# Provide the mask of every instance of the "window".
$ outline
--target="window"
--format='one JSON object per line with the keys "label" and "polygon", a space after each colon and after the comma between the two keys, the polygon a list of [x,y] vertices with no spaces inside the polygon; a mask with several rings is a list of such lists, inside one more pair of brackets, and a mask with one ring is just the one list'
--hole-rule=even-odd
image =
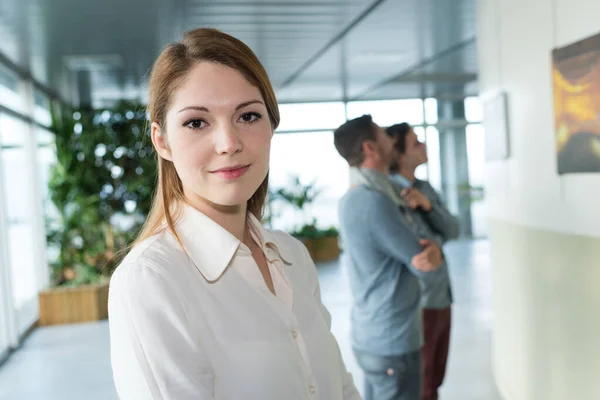
{"label": "window", "polygon": [[51,102],[48,96],[38,90],[35,90],[34,93],[35,100],[34,119],[41,124],[50,127],[52,123],[52,118],[50,110],[50,106]]}
{"label": "window", "polygon": [[438,116],[437,99],[433,98],[429,98],[424,101],[425,115],[425,122],[428,124],[437,124],[438,122]]}
{"label": "window", "polygon": [[481,124],[471,124],[466,127],[466,133],[468,165],[469,180],[472,185],[478,185],[480,186],[484,184],[485,156],[485,140],[484,129]]}
{"label": "window", "polygon": [[32,189],[33,185],[28,145],[30,126],[16,119],[0,114],[0,129],[2,141],[0,145],[0,159],[2,175],[0,193],[4,204],[5,228],[7,235],[6,246],[8,263],[12,280],[13,305],[15,310],[19,331],[24,332],[37,318],[38,272],[36,268],[36,235],[33,217],[36,213],[32,212],[35,202]]}
{"label": "window", "polygon": [[422,125],[424,122],[423,100],[419,99],[405,99],[401,100],[364,101],[349,102],[347,106],[348,114],[348,119],[356,118],[369,113],[373,118],[374,122],[383,127],[389,126],[397,123],[406,122],[412,125]]}
{"label": "window", "polygon": [[[415,176],[417,179],[424,180],[428,180],[428,166],[427,164],[423,164],[418,167],[415,171]],[[422,127],[414,127],[414,131],[417,136],[419,141],[423,143],[426,143],[426,136],[425,129]]]}
{"label": "window", "polygon": [[478,97],[467,97],[464,102],[465,106],[465,118],[469,123],[478,122],[482,122],[483,118],[483,110],[480,102]]}
{"label": "window", "polygon": [[344,103],[340,102],[333,102],[329,103],[316,103],[294,104],[283,104],[279,105],[281,121],[279,126],[276,132],[291,131],[301,131],[335,129],[346,121]]}
{"label": "window", "polygon": [[297,176],[304,185],[314,182],[321,191],[315,202],[306,211],[305,215],[300,214],[290,206],[279,201],[273,202],[273,211],[275,215],[271,226],[276,229],[291,230],[311,221],[312,217],[316,218],[318,227],[325,228],[338,225],[337,216],[337,204],[340,197],[345,193],[349,186],[349,170],[347,162],[339,155],[333,144],[333,134],[330,130],[322,132],[275,134],[272,143],[270,169],[270,186],[272,190],[287,188],[292,184],[291,178]]}
{"label": "window", "polygon": [[471,124],[466,127],[466,138],[469,180],[469,184],[471,188],[471,205],[472,229],[474,237],[485,237],[488,233],[486,204],[483,191],[485,180],[485,140],[484,129],[481,124]]}
{"label": "window", "polygon": [[16,74],[0,65],[0,104],[17,112],[25,112],[25,104],[24,97],[20,95],[20,82],[19,78]]}
{"label": "window", "polygon": [[440,158],[440,149],[439,132],[436,127],[427,127],[426,134],[426,139],[428,159],[428,181],[438,193],[442,193],[441,165]]}

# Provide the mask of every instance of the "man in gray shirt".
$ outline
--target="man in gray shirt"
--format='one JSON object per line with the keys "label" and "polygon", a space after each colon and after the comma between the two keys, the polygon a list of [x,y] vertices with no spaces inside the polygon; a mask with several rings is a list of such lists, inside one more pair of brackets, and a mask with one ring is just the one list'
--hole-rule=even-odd
{"label": "man in gray shirt", "polygon": [[421,389],[421,367],[422,323],[420,279],[438,279],[438,268],[442,263],[441,249],[435,241],[420,239],[411,228],[412,218],[406,205],[388,177],[388,169],[394,157],[393,140],[366,115],[342,124],[334,133],[334,143],[340,155],[346,159],[351,168],[351,189],[341,198],[339,206],[340,232],[344,250],[344,263],[347,268],[353,299],[351,322],[351,339],[357,361],[365,375],[365,400],[419,400]]}
{"label": "man in gray shirt", "polygon": [[[391,177],[401,190],[403,198],[408,206],[415,211],[413,215],[421,237],[435,239],[440,245],[459,236],[459,222],[447,209],[436,192],[428,182],[415,179],[415,169],[428,161],[425,143],[420,142],[412,127],[406,123],[391,126],[385,130],[395,143],[397,158],[390,169]],[[452,299],[450,278],[447,265],[444,261],[439,269],[438,279],[421,280],[422,295],[424,344],[422,352],[423,372],[423,381],[422,400],[437,400],[439,388],[444,380],[449,348],[451,321],[451,305]]]}

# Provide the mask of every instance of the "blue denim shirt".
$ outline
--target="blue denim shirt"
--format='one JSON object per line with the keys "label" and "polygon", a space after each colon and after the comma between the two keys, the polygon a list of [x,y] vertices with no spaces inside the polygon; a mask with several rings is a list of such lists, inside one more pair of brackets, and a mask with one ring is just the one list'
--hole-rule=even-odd
{"label": "blue denim shirt", "polygon": [[342,258],[342,262],[347,271],[353,299],[351,319],[351,341],[355,349],[371,354],[385,356],[405,354],[421,349],[422,343],[422,329],[421,294],[419,279],[434,279],[443,273],[440,269],[428,273],[417,270],[411,263],[412,258],[422,251],[418,237],[411,229],[406,209],[397,207],[391,199],[384,194],[359,185],[349,190],[339,202],[340,234],[344,251]]}

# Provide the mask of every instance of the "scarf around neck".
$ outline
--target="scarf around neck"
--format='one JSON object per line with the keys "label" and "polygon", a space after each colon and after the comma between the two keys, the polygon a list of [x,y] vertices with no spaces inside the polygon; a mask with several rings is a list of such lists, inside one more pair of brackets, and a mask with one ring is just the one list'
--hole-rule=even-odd
{"label": "scarf around neck", "polygon": [[404,207],[405,204],[398,189],[397,189],[388,176],[376,170],[368,168],[352,167],[350,169],[350,186],[361,185],[384,194],[387,196],[398,206]]}

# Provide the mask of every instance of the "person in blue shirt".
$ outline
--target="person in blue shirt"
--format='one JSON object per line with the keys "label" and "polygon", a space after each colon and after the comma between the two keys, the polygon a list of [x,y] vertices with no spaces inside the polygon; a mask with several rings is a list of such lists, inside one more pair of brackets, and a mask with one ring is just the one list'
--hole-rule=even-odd
{"label": "person in blue shirt", "polygon": [[443,272],[439,267],[443,263],[441,249],[435,240],[423,240],[412,229],[412,213],[401,197],[401,193],[388,177],[389,168],[395,157],[394,142],[382,128],[375,124],[369,114],[346,122],[334,132],[334,144],[339,153],[349,163],[351,187],[339,202],[340,234],[344,250],[343,265],[347,269],[353,300],[351,319],[351,341],[356,359],[365,376],[364,400],[419,400],[421,395],[421,350],[423,342],[420,280],[440,280]]}

